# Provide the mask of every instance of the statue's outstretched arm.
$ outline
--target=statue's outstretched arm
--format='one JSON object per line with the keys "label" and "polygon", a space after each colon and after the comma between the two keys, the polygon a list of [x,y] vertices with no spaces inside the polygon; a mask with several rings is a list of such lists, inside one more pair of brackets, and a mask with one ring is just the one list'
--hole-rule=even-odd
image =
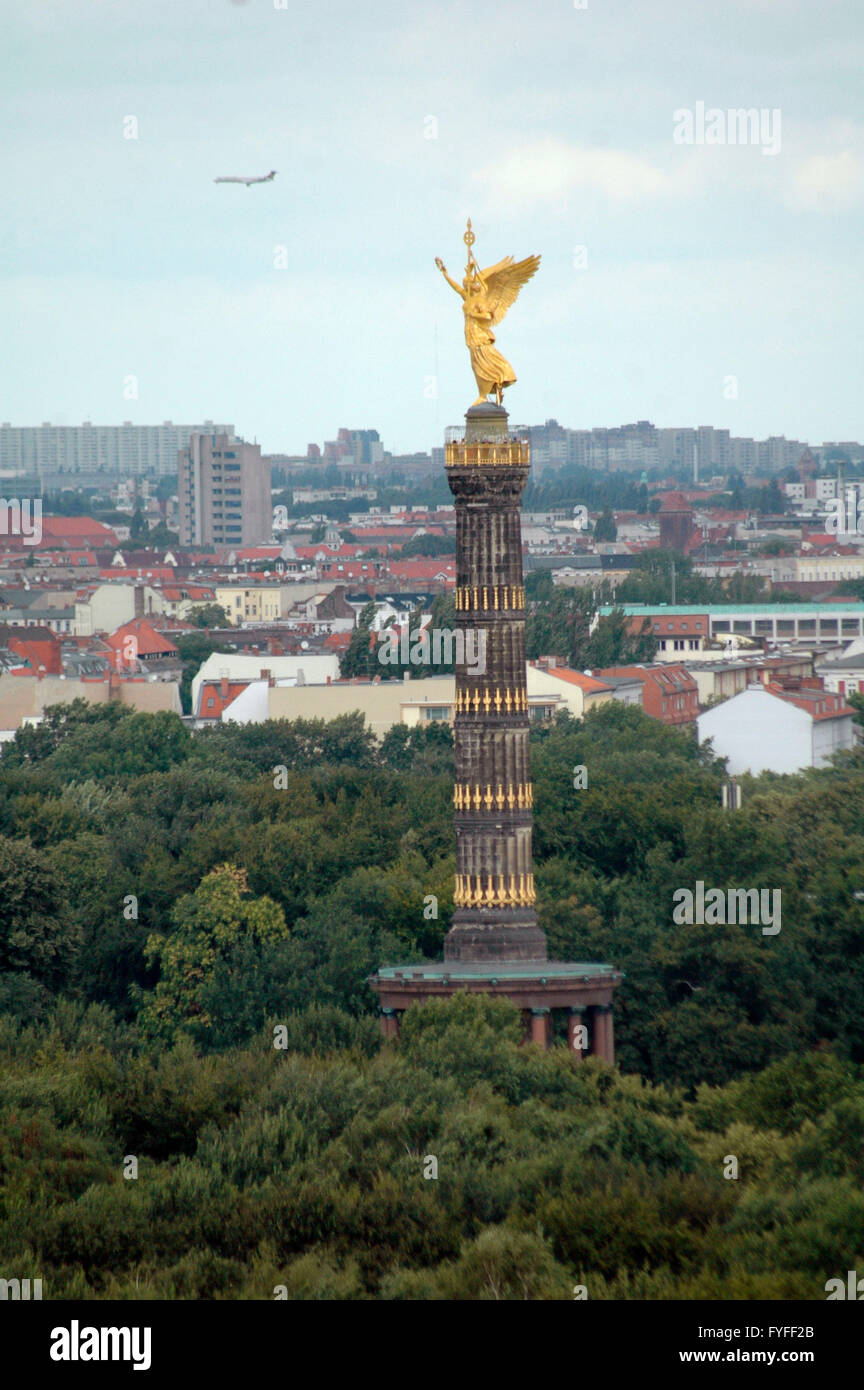
{"label": "statue's outstretched arm", "polygon": [[445,266],[440,258],[436,258],[435,263],[451,287],[464,299],[465,293],[461,286],[451,278]]}

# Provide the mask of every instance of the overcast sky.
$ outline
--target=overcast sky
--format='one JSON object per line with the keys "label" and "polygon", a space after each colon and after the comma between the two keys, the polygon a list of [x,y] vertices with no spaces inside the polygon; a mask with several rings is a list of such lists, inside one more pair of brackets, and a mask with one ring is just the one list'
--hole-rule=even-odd
{"label": "overcast sky", "polygon": [[[568,0],[365,0],[244,0],[6,0],[4,8],[1,419],[17,424],[223,419],[270,452],[301,452],[344,427],[375,427],[393,452],[429,449],[475,398],[458,299],[433,267],[436,254],[461,279],[465,218],[472,216],[480,265],[537,252],[543,263],[496,334],[519,379],[505,398],[514,423],[552,418],[577,429],[650,418],[658,425],[713,424],[743,435],[862,439],[863,10],[846,0],[590,0],[583,10]],[[673,112],[704,108],[780,110],[780,147],[675,143]],[[262,174],[273,168],[277,179],[251,188],[213,183],[217,175]]]}

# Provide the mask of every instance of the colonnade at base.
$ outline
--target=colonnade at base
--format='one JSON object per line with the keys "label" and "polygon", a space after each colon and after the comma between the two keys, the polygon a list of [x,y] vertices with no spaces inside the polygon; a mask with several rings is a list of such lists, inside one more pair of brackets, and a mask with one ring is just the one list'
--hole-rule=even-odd
{"label": "colonnade at base", "polygon": [[[568,1051],[579,1060],[588,1055],[598,1056],[614,1066],[614,1039],[613,1008],[611,1004],[522,1008],[522,1015],[525,1027],[524,1041],[536,1044],[547,1051],[555,1034],[555,1015],[566,1015],[566,1034]],[[398,1038],[403,1009],[382,1006],[380,1010],[381,1031],[386,1039]]]}

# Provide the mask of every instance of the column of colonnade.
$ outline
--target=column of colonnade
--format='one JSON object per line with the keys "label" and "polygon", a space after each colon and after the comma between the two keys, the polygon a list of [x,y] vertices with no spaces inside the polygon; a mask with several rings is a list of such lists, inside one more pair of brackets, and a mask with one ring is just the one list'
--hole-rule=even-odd
{"label": "column of colonnade", "polygon": [[[567,1011],[567,1049],[578,1061],[587,1055],[598,1056],[614,1065],[614,1040],[613,1009],[611,1004],[589,1006],[568,1006]],[[526,1020],[526,1039],[548,1051],[553,1035],[553,1008],[541,1006],[522,1011]],[[395,1039],[399,1035],[402,1010],[383,1006],[380,1011],[382,1033],[387,1040]]]}

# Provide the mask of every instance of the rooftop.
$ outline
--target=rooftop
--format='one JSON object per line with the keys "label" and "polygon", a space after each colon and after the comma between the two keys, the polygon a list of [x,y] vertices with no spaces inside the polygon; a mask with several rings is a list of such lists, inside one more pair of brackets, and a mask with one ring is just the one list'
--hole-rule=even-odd
{"label": "rooftop", "polygon": [[[602,616],[612,612],[614,607],[621,607],[627,615],[650,615],[691,616],[694,612],[720,616],[735,616],[748,617],[767,612],[778,617],[802,613],[808,616],[816,615],[822,605],[817,602],[787,603],[756,602],[751,604],[714,604],[698,605],[636,604],[604,605],[598,610]],[[857,616],[864,614],[864,602],[860,601],[835,602],[830,605],[832,614],[835,610]]]}
{"label": "rooftop", "polygon": [[532,961],[486,961],[482,962],[423,962],[416,964],[380,967],[377,973],[378,978],[389,981],[404,980],[445,980],[449,981],[487,979],[493,982],[503,979],[540,981],[577,978],[586,981],[618,972],[611,965],[603,963]]}

